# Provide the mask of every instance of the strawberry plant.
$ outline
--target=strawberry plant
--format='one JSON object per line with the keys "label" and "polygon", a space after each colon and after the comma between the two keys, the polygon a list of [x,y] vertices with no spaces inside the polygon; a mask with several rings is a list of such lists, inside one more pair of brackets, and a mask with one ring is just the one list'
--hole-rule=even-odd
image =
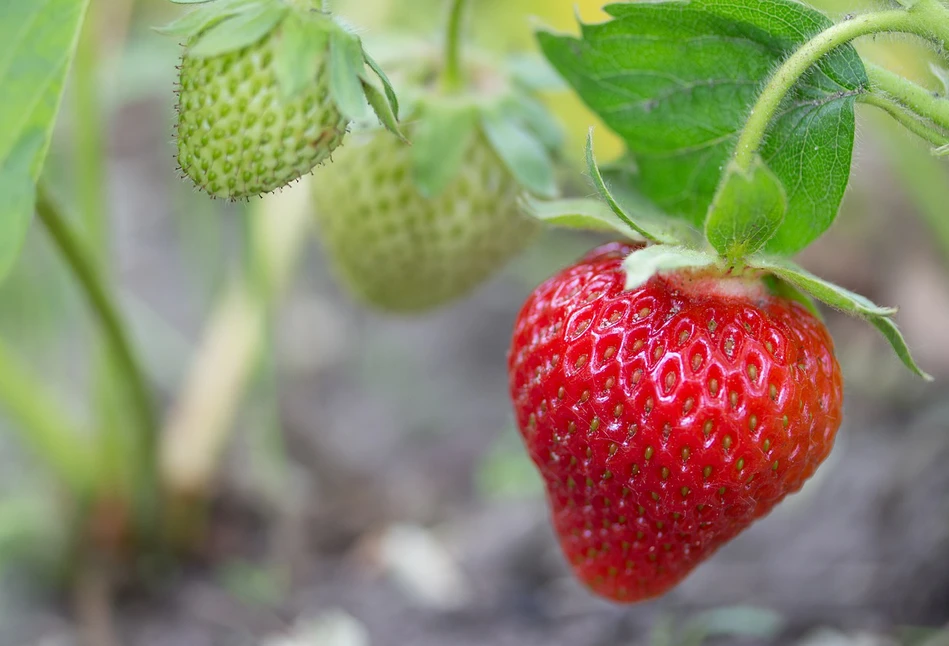
{"label": "strawberry plant", "polygon": [[555,528],[574,571],[592,590],[619,602],[633,602],[663,594],[731,538],[803,484],[830,452],[841,418],[842,384],[833,346],[813,300],[866,320],[880,331],[912,373],[930,379],[915,362],[892,317],[897,312],[811,274],[789,259],[823,234],[835,219],[849,179],[858,100],[883,109],[943,155],[949,135],[949,101],[861,58],[850,42],[864,35],[905,32],[932,43],[943,56],[949,40],[949,7],[936,0],[922,0],[833,23],[821,13],[791,0],[731,2],[698,0],[608,5],[609,21],[582,27],[580,38],[540,32],[540,45],[550,61],[588,105],[626,142],[628,155],[602,172],[587,141],[587,167],[601,201],[531,202],[528,206],[539,218],[572,227],[607,228],[646,245],[606,247],[538,287],[520,314],[510,350],[510,387],[521,435],[546,484]]}
{"label": "strawberry plant", "polygon": [[[173,146],[182,179],[202,191],[197,200],[265,198],[248,211],[241,268],[229,278],[187,375],[159,405],[159,381],[140,356],[145,342],[130,330],[111,259],[96,14],[88,0],[0,1],[0,258],[0,278],[31,257],[20,253],[34,217],[82,294],[96,332],[85,420],[66,409],[16,345],[0,338],[0,405],[21,442],[56,476],[71,562],[62,570],[83,588],[108,592],[156,554],[162,564],[201,545],[219,463],[248,385],[260,367],[277,302],[288,285],[312,227],[336,278],[354,298],[384,313],[422,314],[469,296],[551,227],[595,232],[613,239],[536,287],[517,316],[508,355],[509,393],[525,449],[544,481],[555,533],[573,573],[595,593],[622,604],[663,596],[726,543],[803,486],[830,454],[844,413],[842,373],[820,304],[864,320],[880,332],[909,371],[927,380],[897,326],[895,310],[811,273],[792,259],[831,228],[850,180],[858,103],[878,109],[927,145],[936,161],[949,155],[949,88],[935,92],[868,60],[852,43],[867,36],[902,34],[928,44],[942,64],[933,69],[949,79],[949,3],[945,0],[906,0],[838,20],[794,0],[664,0],[607,4],[603,22],[581,25],[577,36],[540,29],[536,38],[549,67],[466,46],[466,0],[448,0],[445,36],[378,48],[318,0],[169,0],[187,10],[157,31],[181,44]],[[584,152],[568,149],[548,91],[567,87],[623,146],[620,158],[598,165],[591,130]],[[54,132],[68,84],[71,113],[62,128],[74,136],[73,147],[58,145]],[[76,175],[72,192],[48,158],[51,149]],[[715,622],[685,631],[694,640],[727,631]],[[580,173],[565,161],[582,158],[592,189],[576,189]],[[938,203],[928,208],[946,228]],[[26,535],[56,534],[44,527]]]}
{"label": "strawberry plant", "polygon": [[[177,136],[178,158],[181,169],[197,186],[212,196],[239,199],[267,193],[291,183],[329,158],[343,140],[350,121],[365,118],[370,106],[382,123],[397,136],[398,102],[386,76],[363,48],[359,39],[318,6],[316,1],[282,2],[208,0],[195,10],[164,28],[162,32],[185,40],[186,47],[180,68]],[[366,65],[376,74],[384,89],[384,93],[369,80]]]}
{"label": "strawberry plant", "polygon": [[519,210],[521,196],[554,197],[558,194],[552,156],[560,146],[561,130],[537,96],[536,87],[513,70],[482,55],[462,56],[462,28],[466,2],[453,4],[444,54],[423,45],[387,61],[398,76],[411,148],[375,129],[353,135],[353,143],[340,150],[336,163],[317,173],[313,194],[322,239],[338,275],[357,297],[378,308],[400,313],[429,310],[465,295],[499,269],[530,242],[539,229],[539,223]]}

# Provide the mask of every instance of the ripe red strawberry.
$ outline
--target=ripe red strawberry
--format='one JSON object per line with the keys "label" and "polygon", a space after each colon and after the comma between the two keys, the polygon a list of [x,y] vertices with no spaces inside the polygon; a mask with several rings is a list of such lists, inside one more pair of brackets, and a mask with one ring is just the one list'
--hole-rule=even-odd
{"label": "ripe red strawberry", "polygon": [[634,602],[664,594],[717,549],[802,486],[830,452],[841,420],[842,388],[840,372],[826,328],[802,304],[770,294],[762,280],[683,271],[655,276],[640,288],[626,292],[622,260],[634,247],[616,242],[599,249],[538,287],[519,314],[509,357],[510,387],[519,426],[530,456],[545,479],[553,522],[563,550],[578,577],[597,593],[618,602]]}

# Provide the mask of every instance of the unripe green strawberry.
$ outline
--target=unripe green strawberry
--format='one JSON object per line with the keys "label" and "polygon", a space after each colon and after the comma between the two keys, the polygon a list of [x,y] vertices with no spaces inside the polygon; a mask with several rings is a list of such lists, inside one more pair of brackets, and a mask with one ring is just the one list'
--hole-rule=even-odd
{"label": "unripe green strawberry", "polygon": [[[351,121],[367,119],[374,112],[384,126],[398,135],[396,97],[383,72],[363,50],[359,38],[320,9],[316,0],[209,0],[162,30],[187,44],[180,68],[177,137],[179,167],[197,186],[213,196],[235,200],[262,194],[285,186],[323,162],[340,146]],[[367,64],[383,84],[381,90],[368,80]]]}
{"label": "unripe green strawberry", "polygon": [[280,90],[274,68],[275,50],[283,34],[279,27],[258,43],[240,50],[208,58],[196,58],[185,54],[181,68],[177,134],[178,159],[181,169],[198,186],[214,197],[239,199],[273,191],[302,176],[327,159],[342,142],[349,122],[329,98],[327,64],[320,60],[315,75],[302,93],[287,100]]}
{"label": "unripe green strawberry", "polygon": [[516,202],[523,189],[480,132],[472,138],[464,154],[465,164],[438,195],[430,198],[422,194],[413,179],[412,149],[384,132],[357,133],[336,155],[335,163],[321,170],[314,185],[314,195],[321,236],[336,274],[357,297],[374,306],[396,312],[412,312],[431,308],[469,292],[526,246],[538,229],[537,221],[520,213]]}

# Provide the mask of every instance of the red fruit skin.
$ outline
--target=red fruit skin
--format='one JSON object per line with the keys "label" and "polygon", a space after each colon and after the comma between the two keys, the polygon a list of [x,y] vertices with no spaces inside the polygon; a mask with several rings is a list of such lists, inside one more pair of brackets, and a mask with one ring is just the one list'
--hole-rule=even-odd
{"label": "red fruit skin", "polygon": [[545,480],[553,524],[564,553],[577,576],[595,592],[616,602],[636,602],[665,594],[720,547],[800,487],[830,453],[842,415],[842,382],[831,339],[824,325],[798,303],[771,295],[757,279],[714,278],[697,281],[693,274],[655,276],[637,290],[625,291],[622,259],[635,247],[616,242],[598,249],[538,287],[528,299],[517,320],[509,357],[510,390],[520,431],[528,451]]}

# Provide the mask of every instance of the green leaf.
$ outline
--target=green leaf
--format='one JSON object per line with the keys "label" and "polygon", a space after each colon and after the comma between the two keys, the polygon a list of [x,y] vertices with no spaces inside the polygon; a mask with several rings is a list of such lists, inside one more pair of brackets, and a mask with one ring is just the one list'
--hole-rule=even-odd
{"label": "green leaf", "polygon": [[593,149],[593,128],[589,131],[586,146],[586,160],[588,171],[599,194],[617,217],[646,240],[671,244],[687,241],[683,226],[663,214],[653,205],[633,191],[626,191],[627,200],[620,200],[608,186],[597,164]]}
{"label": "green leaf", "polygon": [[44,163],[64,88],[65,81],[88,4],[88,0],[34,0],[27,2],[16,0],[0,0],[0,69],[0,196],[0,277],[5,276],[18,255],[33,214],[35,187]]}
{"label": "green leaf", "polygon": [[398,97],[388,77],[382,68],[367,52],[363,51],[364,61],[380,80],[383,86],[385,93],[394,115],[398,119],[400,110]]}
{"label": "green leaf", "polygon": [[330,32],[330,93],[337,106],[346,117],[354,121],[362,121],[368,118],[368,104],[361,79],[364,66],[363,50],[359,38],[340,29],[335,29]]}
{"label": "green leaf", "polygon": [[439,195],[457,175],[462,167],[465,155],[476,132],[478,113],[469,106],[442,101],[437,103],[431,102],[424,106],[415,126],[412,141],[412,159],[415,182],[421,193],[430,198]]}
{"label": "green leaf", "polygon": [[0,89],[0,165],[5,165],[15,147],[36,132],[42,133],[42,144],[35,152],[30,165],[30,176],[34,181],[38,179],[49,144],[53,125],[59,108],[67,72],[74,53],[88,0],[0,0],[0,44]]}
{"label": "green leaf", "polygon": [[705,252],[674,245],[656,244],[633,252],[623,261],[623,268],[627,275],[625,288],[629,290],[636,289],[644,284],[657,273],[688,268],[698,269],[717,265],[718,259],[715,255]]}
{"label": "green leaf", "polygon": [[524,188],[537,195],[544,197],[555,197],[558,192],[553,165],[548,153],[539,140],[516,121],[505,117],[497,111],[491,111],[482,115],[481,123],[485,134],[492,146],[509,170]]}
{"label": "green leaf", "polygon": [[398,137],[405,143],[409,143],[400,130],[397,116],[393,111],[391,103],[383,92],[370,82],[366,80],[361,81],[366,99],[381,123],[386,129]]}
{"label": "green leaf", "polygon": [[789,260],[760,257],[751,258],[750,265],[767,271],[836,309],[865,319],[875,326],[889,342],[906,367],[919,376],[927,380],[933,379],[921,370],[912,357],[908,347],[897,327],[890,317],[896,313],[896,309],[877,306],[867,298],[813,275]]}
{"label": "green leaf", "polygon": [[282,5],[264,4],[246,10],[217,23],[199,35],[195,41],[188,49],[188,55],[198,57],[212,57],[241,49],[253,45],[272,32],[286,15],[289,9]]}
{"label": "green leaf", "polygon": [[281,36],[275,52],[274,67],[280,88],[286,98],[291,98],[298,95],[314,82],[329,43],[329,37],[324,27],[315,21],[308,20],[293,11],[284,21]]}
{"label": "green leaf", "polygon": [[746,172],[733,163],[729,164],[723,182],[710,207],[705,225],[706,237],[712,246],[730,263],[737,263],[747,256],[757,252],[773,237],[784,220],[787,207],[786,195],[782,185],[759,156],[754,161],[751,168]]}
{"label": "green leaf", "polygon": [[521,207],[527,214],[553,226],[602,232],[615,232],[635,241],[645,241],[642,236],[619,219],[607,205],[600,200],[590,199],[570,199],[547,201],[528,196],[521,199]]}
{"label": "green leaf", "polygon": [[35,131],[19,142],[0,168],[0,234],[0,281],[6,277],[13,265],[22,247],[34,212],[36,192],[36,188],[31,169],[34,160],[44,144],[44,138],[41,132]]}
{"label": "green leaf", "polygon": [[[793,0],[693,0],[689,2],[640,2],[610,5],[605,9],[615,19],[599,25],[582,25],[582,38],[544,33],[539,34],[540,45],[550,61],[593,110],[624,139],[639,168],[635,186],[663,210],[701,227],[744,122],[771,73],[791,52],[832,23],[820,13]],[[785,188],[788,206],[786,219],[765,248],[774,253],[793,253],[818,237],[834,220],[849,177],[854,135],[854,100],[868,83],[863,64],[853,48],[845,45],[824,58],[793,88],[772,124],[761,154]]]}

